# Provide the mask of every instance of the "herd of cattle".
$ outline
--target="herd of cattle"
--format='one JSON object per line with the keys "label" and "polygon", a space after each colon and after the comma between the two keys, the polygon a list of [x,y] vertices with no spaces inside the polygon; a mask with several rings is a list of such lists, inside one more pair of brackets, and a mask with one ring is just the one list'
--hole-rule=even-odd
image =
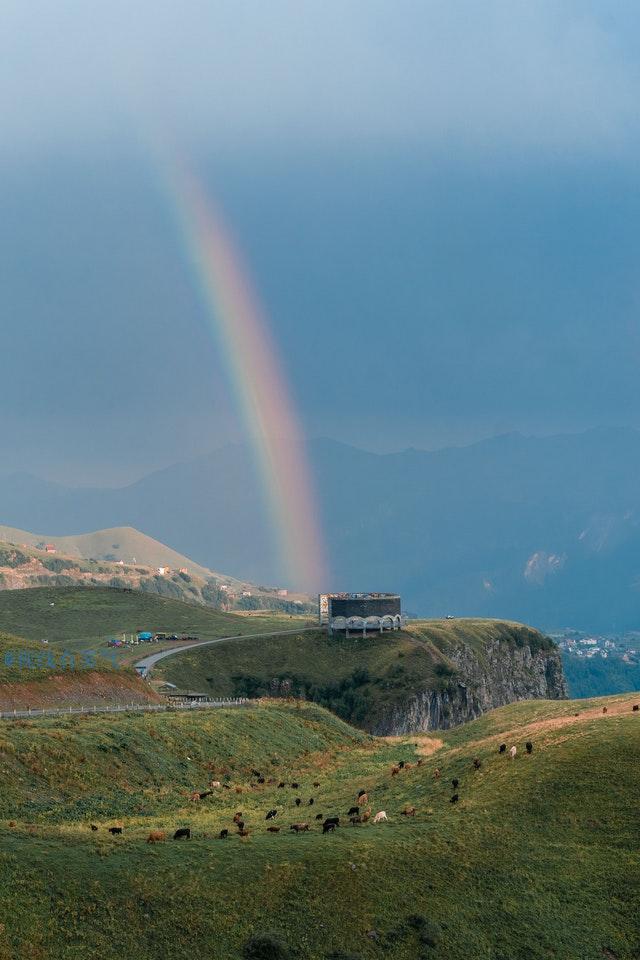
{"label": "herd of cattle", "polygon": [[[361,788],[345,816],[352,826],[369,823],[378,824],[389,819],[385,810],[380,810],[373,815],[367,791]],[[333,833],[341,824],[341,816],[326,816],[322,813],[317,813],[314,818],[317,822],[322,821],[322,834]],[[222,789],[232,789],[230,785],[214,779],[208,790],[191,792],[190,801],[197,802]],[[231,819],[237,837],[246,838],[251,834],[242,811],[237,811]],[[280,815],[277,807],[266,811],[264,819],[268,824],[266,831],[273,834],[280,833],[281,827],[272,822]],[[419,758],[415,763],[401,761],[391,767],[390,776],[395,777],[415,766],[420,767],[425,761]],[[167,841],[167,833],[163,830],[152,830],[147,837],[147,844]],[[296,834],[310,832],[311,823],[303,821],[290,824],[288,829]],[[180,827],[173,832],[172,840],[191,839],[191,828]],[[449,802],[456,805],[460,799],[458,778],[452,778],[451,783],[452,793]],[[266,780],[258,770],[251,770],[256,785],[276,785],[275,779]],[[498,747],[498,754],[507,754],[512,761],[518,753],[515,744],[508,749],[505,742]],[[405,805],[399,814],[406,817],[415,817],[416,806]],[[280,780],[277,784],[277,789],[299,789],[300,784],[295,781],[288,784]],[[123,826],[111,826],[106,828],[113,836],[123,834]],[[219,830],[218,839],[229,838],[232,826]],[[482,768],[482,761],[477,757],[472,760],[473,769],[477,771]],[[527,740],[525,748],[527,754],[533,753],[533,743]],[[441,780],[442,776],[440,769],[436,768],[433,773],[434,779]],[[299,796],[293,802],[297,809],[305,803]],[[312,808],[315,804],[315,797],[310,797],[304,805]],[[90,824],[91,831],[99,830],[98,825]],[[236,792],[240,793],[246,788],[236,787]],[[321,783],[314,781],[313,786],[319,788]]]}

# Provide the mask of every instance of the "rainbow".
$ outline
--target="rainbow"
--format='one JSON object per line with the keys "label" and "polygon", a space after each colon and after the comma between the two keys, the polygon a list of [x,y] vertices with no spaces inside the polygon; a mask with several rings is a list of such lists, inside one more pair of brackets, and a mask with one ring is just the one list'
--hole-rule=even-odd
{"label": "rainbow", "polygon": [[232,236],[221,215],[193,171],[184,164],[173,162],[165,169],[165,181],[169,188],[172,205],[204,303],[209,325],[221,341],[239,407],[251,440],[282,562],[291,587],[319,593],[327,582],[327,571],[317,503],[307,458],[303,433],[293,407],[282,368],[266,317],[253,288],[249,274]]}

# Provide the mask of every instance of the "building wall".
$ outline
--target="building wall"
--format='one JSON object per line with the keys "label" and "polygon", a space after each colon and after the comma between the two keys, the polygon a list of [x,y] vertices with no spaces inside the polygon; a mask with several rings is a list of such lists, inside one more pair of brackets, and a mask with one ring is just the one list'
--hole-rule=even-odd
{"label": "building wall", "polygon": [[355,616],[365,618],[371,616],[381,617],[387,615],[394,616],[401,613],[401,601],[399,596],[390,596],[376,597],[362,596],[364,597],[340,598],[330,598],[329,602],[330,612],[330,617],[342,616],[347,618]]}

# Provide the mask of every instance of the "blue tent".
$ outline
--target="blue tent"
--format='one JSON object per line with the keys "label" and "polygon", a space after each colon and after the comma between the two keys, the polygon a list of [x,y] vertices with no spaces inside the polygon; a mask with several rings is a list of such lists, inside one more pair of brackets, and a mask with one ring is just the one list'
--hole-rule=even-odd
{"label": "blue tent", "polygon": [[138,632],[137,636],[138,640],[145,641],[152,640],[154,635],[153,633],[149,632]]}

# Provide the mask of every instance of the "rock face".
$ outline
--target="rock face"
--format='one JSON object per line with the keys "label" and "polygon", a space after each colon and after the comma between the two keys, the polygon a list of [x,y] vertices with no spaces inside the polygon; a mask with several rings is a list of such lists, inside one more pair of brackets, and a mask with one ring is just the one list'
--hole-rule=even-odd
{"label": "rock face", "polygon": [[392,706],[370,726],[370,732],[379,735],[397,735],[449,728],[476,718],[488,710],[520,700],[539,698],[546,699],[564,699],[568,695],[559,652],[556,648],[532,651],[529,645],[519,646],[506,640],[493,640],[485,644],[482,656],[478,656],[468,645],[460,646],[450,653],[449,658],[456,670],[455,676],[439,689],[427,689],[408,698],[404,704]]}

